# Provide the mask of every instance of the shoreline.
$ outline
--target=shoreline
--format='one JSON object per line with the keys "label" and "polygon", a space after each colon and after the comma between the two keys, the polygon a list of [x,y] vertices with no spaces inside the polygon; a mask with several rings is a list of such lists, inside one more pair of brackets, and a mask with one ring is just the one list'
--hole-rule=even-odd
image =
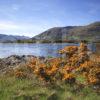
{"label": "shoreline", "polygon": [[43,58],[43,60],[47,58],[43,57],[37,57],[33,55],[21,55],[23,56],[15,55],[11,55],[11,56],[4,58],[1,59],[0,57],[0,74],[3,73],[4,73],[9,70],[12,69],[13,69],[17,68],[21,66],[25,66],[28,64],[26,63],[30,63],[28,62],[32,60],[30,59],[38,58],[42,60]]}
{"label": "shoreline", "polygon": [[[55,43],[77,43],[75,44],[82,42],[80,41],[73,41],[61,42],[51,42],[53,41],[49,42],[40,42],[36,41],[38,42],[0,42],[0,43],[9,44],[9,43],[14,44],[12,43],[21,44],[42,44]],[[100,43],[100,41],[84,41],[87,43]]]}

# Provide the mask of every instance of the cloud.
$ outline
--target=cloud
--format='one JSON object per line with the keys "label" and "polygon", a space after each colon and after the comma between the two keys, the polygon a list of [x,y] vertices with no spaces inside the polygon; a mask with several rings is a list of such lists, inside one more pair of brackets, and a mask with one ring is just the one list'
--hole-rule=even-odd
{"label": "cloud", "polygon": [[40,25],[37,24],[36,26],[36,24],[34,25],[30,23],[18,23],[10,21],[0,21],[0,34],[3,33],[1,34],[6,34],[19,35],[32,36],[34,36],[40,33],[45,30],[46,30],[46,27],[44,27]]}
{"label": "cloud", "polygon": [[1,20],[0,25],[0,30],[14,30],[20,28],[18,26],[11,22],[4,22],[6,21],[2,22]]}
{"label": "cloud", "polygon": [[16,4],[13,4],[12,7],[13,10],[16,11],[20,10],[21,6]]}

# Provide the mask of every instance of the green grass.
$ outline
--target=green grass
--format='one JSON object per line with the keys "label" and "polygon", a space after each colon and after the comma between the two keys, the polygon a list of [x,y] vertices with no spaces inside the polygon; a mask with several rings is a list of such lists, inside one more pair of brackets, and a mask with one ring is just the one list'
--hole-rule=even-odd
{"label": "green grass", "polygon": [[86,87],[82,89],[77,89],[77,86],[75,85],[72,86],[67,84],[67,85],[58,81],[54,84],[48,84],[40,81],[36,79],[31,80],[27,79],[16,79],[16,78],[12,76],[13,77],[2,76],[4,77],[0,77],[0,100],[99,100],[100,98],[100,96],[91,89],[92,88]]}

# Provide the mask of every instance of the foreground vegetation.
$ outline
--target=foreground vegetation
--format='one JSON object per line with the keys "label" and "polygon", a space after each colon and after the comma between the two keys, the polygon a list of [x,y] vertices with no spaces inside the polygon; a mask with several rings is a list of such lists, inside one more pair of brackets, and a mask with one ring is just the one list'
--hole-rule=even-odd
{"label": "foreground vegetation", "polygon": [[82,43],[79,47],[75,46],[68,46],[58,52],[63,56],[57,58],[41,59],[37,58],[33,58],[27,65],[9,70],[3,75],[0,76],[0,96],[1,100],[95,100],[93,99],[99,100],[100,98],[99,93],[100,95],[100,57],[91,53],[88,49],[86,45],[87,44]]}
{"label": "foreground vegetation", "polygon": [[94,90],[89,87],[88,86],[83,88],[81,85],[74,84],[73,86],[68,84],[66,84],[62,82],[57,81],[55,84],[46,83],[42,81],[35,79],[32,80],[28,79],[17,79],[14,77],[10,77],[4,76],[0,78],[0,100],[99,100],[100,98],[99,94]]}

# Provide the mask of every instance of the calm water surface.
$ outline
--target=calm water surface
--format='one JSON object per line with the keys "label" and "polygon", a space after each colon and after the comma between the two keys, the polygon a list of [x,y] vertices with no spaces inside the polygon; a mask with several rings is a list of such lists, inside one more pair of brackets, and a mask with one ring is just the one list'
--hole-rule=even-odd
{"label": "calm water surface", "polygon": [[[43,56],[48,57],[49,56],[53,56],[54,57],[59,56],[58,52],[57,51],[61,49],[65,46],[74,45],[78,45],[80,44],[68,43],[54,43],[40,44],[16,44],[10,43],[12,44],[8,43],[9,44],[5,43],[7,44],[0,43],[0,58],[9,57],[7,56],[16,55],[28,55]],[[91,48],[90,44],[89,47],[90,48]]]}

